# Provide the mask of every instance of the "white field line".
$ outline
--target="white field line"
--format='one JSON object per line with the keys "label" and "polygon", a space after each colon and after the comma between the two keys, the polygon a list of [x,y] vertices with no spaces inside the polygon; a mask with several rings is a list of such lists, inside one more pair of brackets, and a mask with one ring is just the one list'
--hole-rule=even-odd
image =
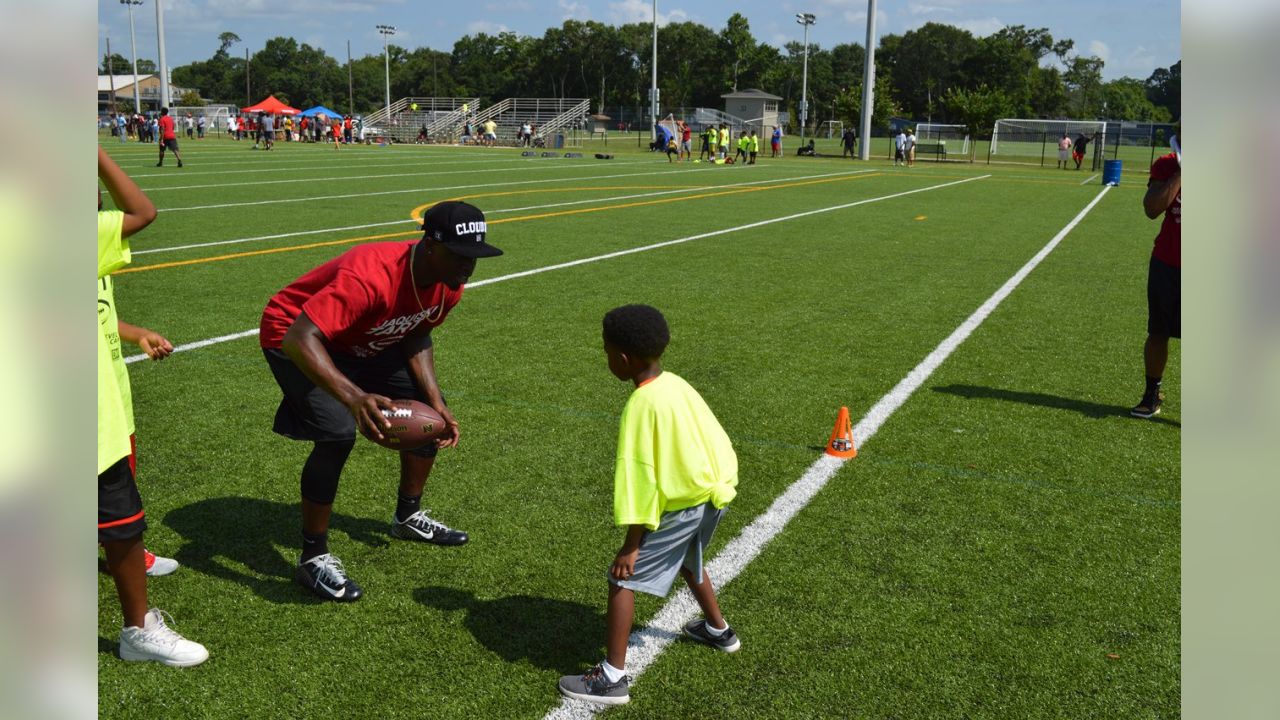
{"label": "white field line", "polygon": [[668,175],[681,172],[687,173],[713,171],[717,166],[684,170],[670,170],[649,172],[555,178],[519,181],[510,181],[480,184],[418,188],[400,190],[280,199],[166,208],[158,208],[159,213],[251,206],[305,202],[320,200],[344,199],[401,194],[419,193],[450,190],[469,189],[563,182],[578,182],[605,179],[638,177],[656,175]]}
{"label": "white field line", "polygon": [[[456,146],[408,146],[400,145],[393,149],[372,147],[359,147],[343,148],[341,156],[365,158],[393,156],[419,160],[430,157],[474,157],[492,152],[495,157],[506,157],[523,148],[464,148]],[[241,157],[237,160],[201,162],[201,166],[212,164],[263,164],[279,162],[266,153],[245,155],[246,145],[208,146],[195,145],[193,151],[191,144],[182,149],[183,156],[204,159],[216,157]],[[144,169],[153,168],[157,152],[154,145],[131,152],[127,151],[112,152],[113,157],[125,161],[120,163],[122,169],[135,168]],[[336,151],[325,152],[328,146],[317,146],[313,155],[294,155],[295,152],[304,153],[310,151],[304,150],[289,151],[290,161],[305,157],[321,160],[331,160],[337,155]],[[428,147],[439,148],[433,152],[426,151]]]}
{"label": "white field line", "polygon": [[1092,181],[1093,180],[1098,177],[1098,174],[1094,174],[1085,180],[1080,183],[1080,185],[1085,185]]}
{"label": "white field line", "polygon": [[[195,185],[143,188],[144,192],[151,193],[162,191],[218,188],[231,187],[250,187],[267,185],[292,184],[318,182],[338,182],[355,180],[412,177],[421,177],[425,178],[450,175],[526,171],[530,170],[579,169],[598,166],[584,163],[573,165],[560,165],[549,163],[530,163],[525,167],[506,167],[479,169],[469,169],[432,172],[427,168],[405,173],[383,173],[360,175],[350,175],[319,177],[303,177],[287,179],[240,182],[212,183]],[[649,164],[653,161],[635,161],[637,162],[615,163],[615,165],[628,165]]]}
{"label": "white field line", "polygon": [[[872,170],[858,170],[860,171],[830,173],[808,176],[802,176],[720,185],[710,185],[637,194],[625,195],[513,208],[486,210],[486,216],[495,214],[517,212],[613,201],[728,188],[839,176],[850,176],[872,172]],[[140,255],[184,250],[316,234],[398,225],[412,222],[416,225],[417,221],[405,219],[392,221],[251,237],[133,251],[132,255]]]}
{"label": "white field line", "polygon": [[[230,170],[190,171],[185,168],[179,175],[172,172],[132,174],[130,178],[167,178],[214,175],[234,175],[252,173],[299,173],[316,171],[343,170],[388,167],[402,168],[407,167],[423,167],[424,158],[407,158],[394,162],[376,163],[354,162],[337,165],[317,165],[311,162],[293,161],[282,161],[278,163],[271,163],[270,167]],[[444,166],[513,163],[532,163],[540,158],[495,158],[487,160],[451,160],[447,161],[431,160],[429,168]],[[176,188],[149,188],[144,191],[175,189]],[[237,164],[235,163],[217,163],[221,164]],[[324,158],[330,161],[334,158]],[[244,163],[237,163],[243,167]]]}
{"label": "white field line", "polygon": [[[991,177],[989,174],[931,186],[780,217],[649,245],[491,278],[467,284],[470,289],[555,270],[591,263],[706,238],[764,226],[819,214],[961,184]],[[173,352],[183,352],[219,343],[251,336],[258,332],[257,327],[240,332],[176,346]],[[125,363],[132,363],[147,359],[145,353],[126,357]]]}
{"label": "white field line", "polygon": [[[722,589],[740,573],[786,526],[838,472],[846,460],[823,454],[760,515],[747,526],[705,567],[715,587]],[[885,422],[932,374],[1092,209],[1110,188],[1104,188],[1081,212],[868,411],[853,429],[854,438],[864,446]],[[683,626],[699,613],[699,607],[687,588],[682,588],[658,613],[649,625],[632,633],[629,639],[626,668],[627,674],[635,678],[654,662],[667,646],[682,634]],[[560,705],[547,713],[543,720],[563,720],[591,718],[603,708],[564,697]]]}

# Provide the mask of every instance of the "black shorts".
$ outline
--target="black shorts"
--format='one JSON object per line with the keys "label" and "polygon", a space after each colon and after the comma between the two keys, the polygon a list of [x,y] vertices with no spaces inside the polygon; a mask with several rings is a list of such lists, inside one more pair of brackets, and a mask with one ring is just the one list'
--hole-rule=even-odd
{"label": "black shorts", "polygon": [[1153,256],[1150,261],[1147,287],[1148,309],[1148,335],[1180,338],[1180,268],[1169,265]]}
{"label": "black shorts", "polygon": [[[275,415],[273,431],[290,439],[318,442],[355,440],[357,432],[355,420],[347,408],[333,396],[313,383],[281,349],[263,349],[264,356],[284,396]],[[395,347],[371,358],[359,358],[335,353],[330,355],[338,370],[360,388],[395,399],[413,399],[428,402],[410,373],[407,361]],[[425,457],[434,457],[439,449],[433,442],[410,453]]]}
{"label": "black shorts", "polygon": [[147,528],[142,503],[135,479],[135,451],[122,458],[98,476],[98,542],[126,540],[141,535]]}
{"label": "black shorts", "polygon": [[163,147],[174,152],[178,152],[178,144],[176,138],[174,139],[167,139],[163,141]]}
{"label": "black shorts", "polygon": [[904,159],[904,150],[900,148],[895,148],[895,159]]}
{"label": "black shorts", "polygon": [[264,141],[274,141],[275,137],[275,130],[265,130],[261,133]]}

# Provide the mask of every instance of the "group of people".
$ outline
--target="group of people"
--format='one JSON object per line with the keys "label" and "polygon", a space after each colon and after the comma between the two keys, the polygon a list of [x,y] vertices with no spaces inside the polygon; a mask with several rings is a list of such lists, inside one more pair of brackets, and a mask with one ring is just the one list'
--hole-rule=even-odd
{"label": "group of people", "polygon": [[913,128],[900,128],[894,139],[894,167],[901,165],[908,167],[914,167],[915,151],[917,139]]}
{"label": "group of people", "polygon": [[[732,131],[727,123],[708,124],[700,134],[701,146],[698,162],[705,161],[720,164],[755,164],[759,153],[760,138],[755,130],[741,130],[734,139]],[[650,146],[652,151],[665,151],[669,162],[689,161],[694,160],[692,156],[692,129],[683,119],[676,119],[674,130],[661,123],[655,128],[655,137]],[[774,125],[772,141],[774,158],[781,155],[781,130]],[[736,151],[731,156],[731,145]]]}
{"label": "group of people", "polygon": [[[457,200],[437,203],[423,215],[420,240],[361,244],[297,278],[271,297],[262,314],[259,335],[264,360],[283,394],[272,425],[276,434],[312,445],[300,471],[301,529],[294,580],[321,600],[344,603],[360,600],[365,594],[329,546],[328,528],[342,470],[359,434],[378,440],[390,429],[398,398],[429,403],[444,420],[445,430],[436,442],[398,453],[399,479],[387,534],[399,540],[445,546],[465,545],[470,536],[428,515],[421,505],[425,485],[440,452],[456,446],[462,433],[437,379],[432,334],[458,303],[479,259],[501,256],[503,251],[488,243],[486,217],[477,207]],[[606,657],[584,674],[559,678],[560,693],[597,704],[619,704],[629,701],[626,655],[637,591],[664,597],[680,574],[703,610],[703,618],[686,624],[686,635],[723,652],[735,652],[742,643],[723,617],[702,557],[739,483],[737,458],[729,438],[702,397],[686,382],[660,364],[671,333],[662,312],[648,305],[623,305],[605,314],[601,327],[605,365],[615,377],[636,387],[623,410],[614,475],[614,522],[627,532],[608,570]],[[207,648],[178,634],[147,601],[148,554],[141,539],[147,524],[138,488],[131,392],[119,342],[132,342],[157,361],[173,351],[173,345],[157,332],[125,324],[114,312],[110,274],[130,263],[128,239],[156,219],[156,207],[100,147],[98,175],[119,210],[104,211],[99,197],[98,232],[99,281],[98,432],[99,539],[119,595],[124,621],[120,637],[120,658],[190,667],[210,657]],[[177,562],[161,558],[163,571],[175,571]],[[102,313],[104,291],[113,313]]]}
{"label": "group of people", "polygon": [[[150,143],[162,140],[160,136],[160,119],[162,115],[146,117],[138,113],[125,113],[111,112],[104,121],[112,136],[122,143],[134,138],[139,142]],[[196,116],[188,112],[180,121],[188,139],[204,139],[207,127],[207,119],[203,114]]]}
{"label": "group of people", "polygon": [[1074,161],[1076,170],[1080,170],[1088,145],[1092,142],[1092,138],[1082,132],[1073,141],[1065,130],[1058,142],[1058,158],[1057,167],[1061,169],[1068,169],[1067,165],[1069,158]]}
{"label": "group of people", "polygon": [[313,143],[330,142],[339,145],[365,141],[363,118],[354,118],[350,115],[330,117],[323,113],[296,119],[287,115],[278,119],[272,114],[264,112],[253,114],[242,114],[230,117],[227,130],[235,141],[250,139],[254,141],[254,149],[272,149],[277,132],[281,132],[285,141],[309,142]]}

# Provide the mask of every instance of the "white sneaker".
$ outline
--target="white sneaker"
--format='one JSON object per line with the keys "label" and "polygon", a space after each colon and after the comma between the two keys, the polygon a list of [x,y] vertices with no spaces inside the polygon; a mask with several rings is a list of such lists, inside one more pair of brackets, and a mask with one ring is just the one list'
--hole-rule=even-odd
{"label": "white sneaker", "polygon": [[120,647],[119,655],[123,661],[157,661],[172,667],[186,667],[198,665],[206,660],[209,656],[207,649],[200,644],[187,640],[166,625],[161,610],[153,608],[145,616],[144,627],[124,627],[119,636]]}
{"label": "white sneaker", "polygon": [[144,550],[146,563],[146,576],[155,577],[168,575],[176,571],[181,566],[175,559],[158,556],[148,550]]}

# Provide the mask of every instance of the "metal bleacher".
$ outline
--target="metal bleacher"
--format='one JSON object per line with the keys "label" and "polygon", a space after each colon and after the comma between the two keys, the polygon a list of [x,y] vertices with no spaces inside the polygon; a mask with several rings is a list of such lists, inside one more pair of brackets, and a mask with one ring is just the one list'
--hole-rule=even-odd
{"label": "metal bleacher", "polygon": [[510,98],[482,107],[478,98],[441,98],[407,97],[396,100],[387,108],[380,109],[364,117],[364,126],[376,129],[378,135],[402,143],[413,143],[425,132],[427,141],[434,143],[459,143],[464,124],[470,120],[478,136],[485,121],[492,119],[496,124],[496,132],[498,145],[518,145],[517,135],[521,125],[527,122],[533,126],[536,136],[543,138],[549,147],[553,144],[555,135],[581,125],[589,113],[590,100],[579,98]]}

